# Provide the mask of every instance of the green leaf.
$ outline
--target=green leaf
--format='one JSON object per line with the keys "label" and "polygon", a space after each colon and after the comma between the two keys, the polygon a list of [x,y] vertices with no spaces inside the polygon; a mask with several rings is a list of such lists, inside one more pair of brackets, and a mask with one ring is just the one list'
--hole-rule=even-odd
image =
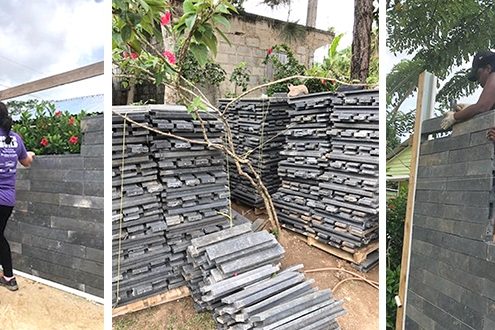
{"label": "green leaf", "polygon": [[230,14],[229,8],[226,5],[222,3],[223,4],[219,4],[217,8],[217,12],[225,14]]}
{"label": "green leaf", "polygon": [[216,37],[211,30],[207,30],[203,35],[202,41],[203,41],[213,54],[216,58],[217,50],[217,42],[218,42]]}
{"label": "green leaf", "polygon": [[147,1],[142,0],[138,0],[140,4],[143,8],[145,12],[148,12],[150,9],[149,5],[145,2]]}
{"label": "green leaf", "polygon": [[193,55],[200,65],[200,66],[204,67],[208,59],[208,48],[203,44],[194,43],[193,45],[192,43],[190,49]]}
{"label": "green leaf", "polygon": [[183,10],[185,15],[186,15],[190,13],[194,13],[196,11],[192,0],[185,0],[183,4]]}
{"label": "green leaf", "polygon": [[190,15],[186,17],[185,21],[184,21],[186,26],[188,29],[192,29],[192,28],[196,22],[197,16],[195,13],[194,15]]}
{"label": "green leaf", "polygon": [[224,33],[225,32],[221,31],[218,27],[215,27],[215,29],[220,35],[224,41],[226,41],[229,46],[233,46],[232,45],[230,41]]}
{"label": "green leaf", "polygon": [[215,15],[211,17],[215,24],[220,24],[226,27],[227,29],[230,28],[230,24],[229,20],[227,20],[224,16],[220,15]]}
{"label": "green leaf", "polygon": [[126,42],[130,40],[132,34],[132,30],[130,26],[128,25],[124,25],[123,29],[122,27],[121,35],[123,42]]}
{"label": "green leaf", "polygon": [[334,38],[332,41],[331,45],[328,52],[328,55],[330,58],[334,58],[337,51],[337,48],[339,44],[341,39],[344,35],[344,33],[341,33],[334,37]]}

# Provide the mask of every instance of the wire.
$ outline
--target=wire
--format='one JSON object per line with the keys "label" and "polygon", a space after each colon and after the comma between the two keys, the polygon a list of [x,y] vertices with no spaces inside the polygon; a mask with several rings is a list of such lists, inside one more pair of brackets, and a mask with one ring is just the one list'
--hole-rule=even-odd
{"label": "wire", "polygon": [[126,140],[126,133],[127,117],[127,113],[125,113],[124,120],[123,130],[122,153],[121,171],[120,198],[120,205],[119,232],[118,251],[117,270],[116,301],[115,305],[117,305],[120,299],[119,293],[120,289],[120,283],[121,261],[122,232],[123,214],[123,203],[124,181],[125,152]]}
{"label": "wire", "polygon": [[17,65],[23,67],[32,71],[39,74],[44,74],[26,65],[13,60],[6,57],[2,55],[0,55],[0,58],[2,58],[7,61]]}

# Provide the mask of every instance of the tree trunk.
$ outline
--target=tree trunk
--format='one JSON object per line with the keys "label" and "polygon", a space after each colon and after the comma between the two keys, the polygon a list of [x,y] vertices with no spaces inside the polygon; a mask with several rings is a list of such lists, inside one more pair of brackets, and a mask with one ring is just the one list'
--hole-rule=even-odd
{"label": "tree trunk", "polygon": [[[166,86],[165,88],[164,86],[164,98],[163,103],[166,104],[172,104],[170,105],[177,104],[177,103],[179,99],[178,92],[176,89],[170,86]],[[164,48],[164,50],[168,50],[173,51],[175,48],[175,41],[172,37],[172,36],[168,34],[167,30],[162,26],[161,28],[162,32]]]}
{"label": "tree trunk", "polygon": [[358,80],[364,83],[368,76],[371,51],[371,32],[373,17],[373,0],[355,0],[353,36],[352,48],[351,71],[351,80]]}
{"label": "tree trunk", "polygon": [[135,92],[136,88],[135,83],[132,79],[129,83],[129,89],[127,95],[127,99],[126,104],[129,105],[133,104],[134,102]]}
{"label": "tree trunk", "polygon": [[306,25],[310,27],[316,27],[317,11],[318,4],[318,0],[308,0],[307,17]]}

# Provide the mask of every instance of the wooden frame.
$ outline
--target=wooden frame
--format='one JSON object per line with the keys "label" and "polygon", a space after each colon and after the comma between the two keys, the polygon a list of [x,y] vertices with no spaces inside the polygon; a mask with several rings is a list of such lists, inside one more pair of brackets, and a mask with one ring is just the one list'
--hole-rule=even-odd
{"label": "wooden frame", "polygon": [[0,100],[5,100],[28,94],[45,90],[67,84],[87,79],[104,74],[104,62],[102,61],[63,73],[26,83],[0,91]]}
{"label": "wooden frame", "polygon": [[405,308],[407,300],[407,289],[410,260],[413,222],[417,172],[420,148],[422,140],[422,124],[425,119],[430,119],[432,112],[431,110],[434,103],[435,95],[434,90],[436,83],[436,77],[425,71],[419,75],[416,113],[414,132],[412,139],[412,150],[409,181],[408,186],[408,196],[404,226],[404,230],[399,291],[398,298],[401,305],[397,307],[396,322],[396,330],[401,330],[405,329]]}

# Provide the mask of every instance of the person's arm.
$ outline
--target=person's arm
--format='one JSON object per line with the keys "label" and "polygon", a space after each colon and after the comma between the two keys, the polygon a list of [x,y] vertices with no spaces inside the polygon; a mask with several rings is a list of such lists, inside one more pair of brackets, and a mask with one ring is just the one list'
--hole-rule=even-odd
{"label": "person's arm", "polygon": [[489,76],[483,90],[477,103],[473,104],[454,114],[454,119],[457,121],[464,121],[469,119],[478,114],[492,109],[492,108],[495,103],[495,73],[489,74]]}
{"label": "person's arm", "polygon": [[26,157],[18,161],[25,167],[30,167],[32,163],[35,156],[35,153],[30,151],[26,153]]}

